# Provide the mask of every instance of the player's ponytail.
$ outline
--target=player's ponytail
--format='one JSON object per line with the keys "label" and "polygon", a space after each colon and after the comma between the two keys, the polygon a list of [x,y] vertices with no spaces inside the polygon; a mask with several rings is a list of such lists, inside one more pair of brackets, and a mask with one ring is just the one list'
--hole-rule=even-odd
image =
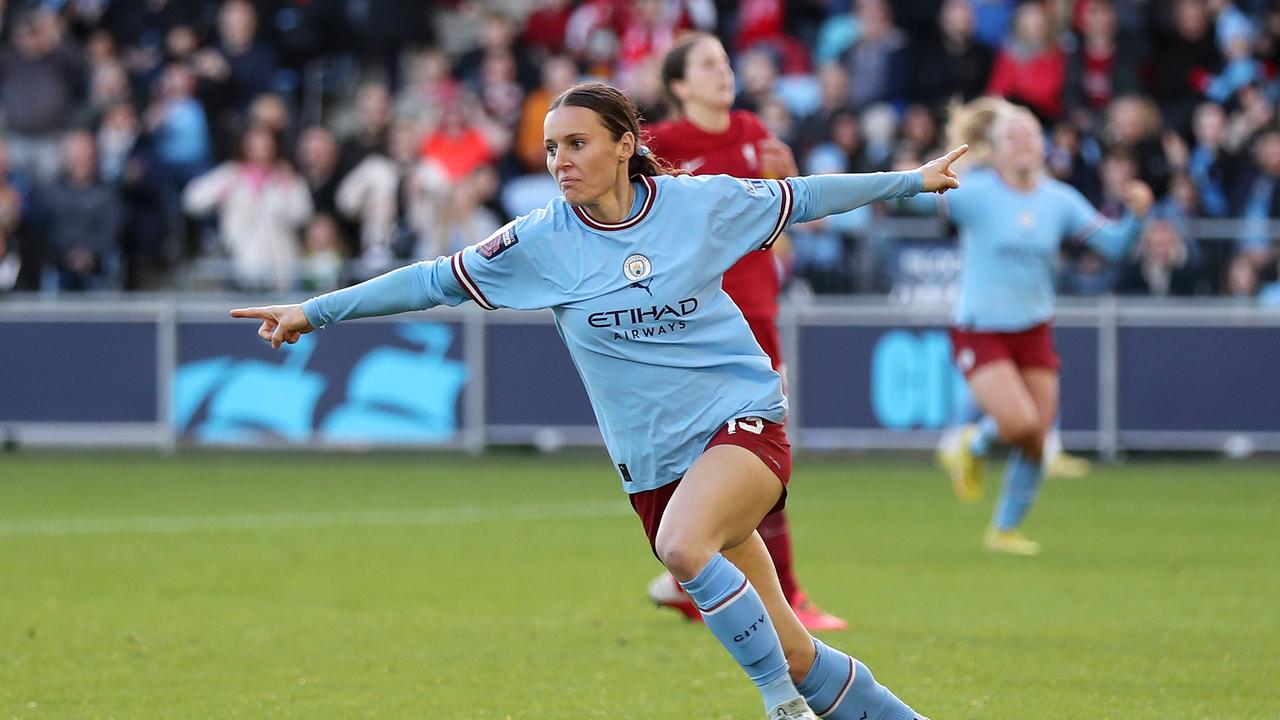
{"label": "player's ponytail", "polygon": [[629,131],[636,140],[636,149],[628,161],[628,175],[638,175],[655,176],[681,174],[652,152],[645,144],[641,134],[639,114],[629,97],[618,89],[601,82],[586,82],[574,86],[565,91],[551,102],[548,112],[562,106],[581,107],[595,112],[616,143]]}

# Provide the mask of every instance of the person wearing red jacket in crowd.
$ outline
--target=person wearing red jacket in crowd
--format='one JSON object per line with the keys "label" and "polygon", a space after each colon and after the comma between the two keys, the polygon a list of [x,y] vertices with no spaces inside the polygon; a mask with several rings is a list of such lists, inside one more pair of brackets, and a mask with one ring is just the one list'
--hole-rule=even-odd
{"label": "person wearing red jacket in crowd", "polygon": [[[646,127],[649,147],[668,162],[695,175],[725,174],[740,178],[787,177],[799,175],[791,149],[770,133],[759,117],[748,111],[732,110],[735,96],[734,76],[726,50],[715,36],[701,32],[685,34],[664,56],[661,80],[678,117]],[[775,369],[786,378],[777,321],[782,268],[773,252],[752,252],[743,257],[723,276],[723,289],[740,308],[760,346],[769,356]],[[789,526],[784,511],[767,516],[758,529],[775,564],[785,597],[808,630],[843,630],[849,623],[820,609],[807,599],[794,574]],[[656,604],[678,610],[693,621],[700,617],[697,609],[668,572],[652,580],[647,593]]]}
{"label": "person wearing red jacket in crowd", "polygon": [[1067,57],[1055,40],[1055,35],[1048,12],[1040,3],[1029,2],[1018,6],[1014,21],[1014,31],[996,57],[987,86],[987,94],[999,96],[1030,108],[1043,123],[1051,123],[1061,118],[1064,110],[1063,100],[1066,83]]}

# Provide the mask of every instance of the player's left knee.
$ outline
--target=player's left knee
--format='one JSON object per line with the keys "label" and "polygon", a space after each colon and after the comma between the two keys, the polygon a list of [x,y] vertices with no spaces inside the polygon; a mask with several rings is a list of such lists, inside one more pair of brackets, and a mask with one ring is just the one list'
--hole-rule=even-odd
{"label": "player's left knee", "polygon": [[655,544],[655,551],[658,558],[669,571],[678,579],[686,581],[697,576],[714,554],[686,534],[677,530],[667,532],[659,531]]}

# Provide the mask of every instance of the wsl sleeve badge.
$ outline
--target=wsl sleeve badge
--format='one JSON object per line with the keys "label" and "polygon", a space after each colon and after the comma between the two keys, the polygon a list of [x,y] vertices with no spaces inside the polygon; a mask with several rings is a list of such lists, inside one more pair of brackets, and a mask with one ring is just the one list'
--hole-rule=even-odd
{"label": "wsl sleeve badge", "polygon": [[518,243],[518,238],[515,232],[513,221],[495,233],[488,239],[477,245],[477,253],[486,260],[490,261],[511,247]]}

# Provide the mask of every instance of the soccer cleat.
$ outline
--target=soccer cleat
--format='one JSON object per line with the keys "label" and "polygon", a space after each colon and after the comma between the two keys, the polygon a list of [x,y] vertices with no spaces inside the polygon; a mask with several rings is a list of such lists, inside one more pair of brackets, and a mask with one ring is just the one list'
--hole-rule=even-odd
{"label": "soccer cleat", "polygon": [[817,716],[809,707],[802,698],[796,698],[787,702],[777,706],[770,710],[767,715],[767,720],[818,720]]}
{"label": "soccer cleat", "polygon": [[1074,479],[1086,477],[1091,472],[1091,462],[1084,458],[1064,452],[1055,454],[1046,461],[1044,470],[1047,477],[1068,478]]}
{"label": "soccer cleat", "polygon": [[984,538],[984,547],[989,552],[1028,556],[1039,555],[1041,548],[1040,544],[1027,538],[1017,530],[1000,531],[995,528],[988,528]]}
{"label": "soccer cleat", "polygon": [[671,574],[665,571],[650,582],[647,589],[647,594],[650,600],[657,606],[670,608],[679,612],[691,621],[701,622],[702,618],[698,608]]}
{"label": "soccer cleat", "polygon": [[966,503],[975,503],[982,496],[982,476],[985,462],[984,458],[974,455],[970,448],[971,442],[978,429],[975,425],[968,425],[963,428],[946,447],[940,448],[938,454],[938,461],[948,472],[951,478],[953,491],[960,501]]}
{"label": "soccer cleat", "polygon": [[810,631],[838,631],[847,629],[849,625],[847,621],[823,610],[811,602],[804,593],[800,592],[796,594],[791,606],[793,611],[804,627]]}

